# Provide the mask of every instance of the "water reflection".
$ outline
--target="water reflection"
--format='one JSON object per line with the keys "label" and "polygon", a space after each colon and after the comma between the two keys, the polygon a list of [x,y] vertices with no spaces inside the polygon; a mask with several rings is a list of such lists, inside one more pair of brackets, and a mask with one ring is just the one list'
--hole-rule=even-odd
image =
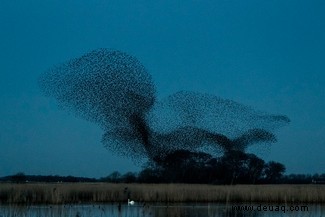
{"label": "water reflection", "polygon": [[[16,217],[20,216],[29,217],[214,217],[218,216],[225,217],[264,217],[269,216],[273,217],[296,216],[300,217],[313,216],[317,217],[325,215],[325,205],[308,205],[308,211],[288,211],[288,206],[286,206],[286,210],[276,210],[277,205],[272,205],[274,209],[273,211],[256,210],[258,205],[255,206],[255,211],[234,210],[233,205],[217,204],[178,204],[168,205],[154,204],[138,205],[132,206],[115,204],[111,205],[103,204],[95,205],[71,205],[49,206],[0,206],[0,217]],[[281,205],[277,207],[285,207]]]}

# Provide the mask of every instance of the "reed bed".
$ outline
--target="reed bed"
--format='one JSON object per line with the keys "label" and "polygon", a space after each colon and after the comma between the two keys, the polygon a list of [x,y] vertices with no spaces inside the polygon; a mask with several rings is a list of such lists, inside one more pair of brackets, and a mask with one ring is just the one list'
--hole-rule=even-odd
{"label": "reed bed", "polygon": [[185,184],[124,184],[102,183],[32,183],[22,184],[0,183],[0,204],[60,204],[83,203],[105,203],[126,202],[129,196],[131,199],[141,203],[148,202],[152,203],[156,202],[163,203],[202,203],[211,202],[232,203],[249,202],[253,203],[257,202],[270,203],[325,203],[325,185],[235,185],[231,186],[217,185]]}

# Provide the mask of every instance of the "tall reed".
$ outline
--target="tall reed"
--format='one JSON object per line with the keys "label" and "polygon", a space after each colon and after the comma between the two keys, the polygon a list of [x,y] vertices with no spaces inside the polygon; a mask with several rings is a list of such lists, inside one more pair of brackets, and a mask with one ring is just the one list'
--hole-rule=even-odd
{"label": "tall reed", "polygon": [[34,183],[22,184],[0,183],[0,203],[5,204],[57,204],[80,203],[98,203],[121,202],[127,201],[128,197],[138,202],[151,202],[174,203],[190,202],[194,203],[209,202],[237,203],[242,202],[293,203],[325,203],[325,185],[243,185],[223,186],[219,185],[169,184],[123,184],[101,183]]}

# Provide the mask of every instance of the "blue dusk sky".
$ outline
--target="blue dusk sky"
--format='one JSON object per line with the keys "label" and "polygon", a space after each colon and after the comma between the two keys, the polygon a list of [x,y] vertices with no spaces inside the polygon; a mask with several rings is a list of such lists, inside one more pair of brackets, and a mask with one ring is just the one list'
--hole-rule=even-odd
{"label": "blue dusk sky", "polygon": [[54,66],[98,48],[110,48],[124,51],[137,57],[149,71],[157,88],[158,100],[180,90],[194,91],[211,94],[238,102],[269,113],[287,115],[292,123],[276,131],[278,142],[266,148],[260,156],[266,161],[274,160],[283,163],[287,169],[287,173],[325,173],[325,0],[274,0],[270,1],[252,0],[177,1],[173,0],[155,1],[64,0],[1,0],[0,6],[0,177],[20,172],[28,174],[85,176],[90,177],[103,177],[116,170],[123,173],[129,171],[138,171],[142,168],[126,157],[121,157],[105,149],[101,142],[103,132],[97,125],[76,117],[73,113],[60,109],[55,99],[45,97],[38,88],[37,79],[45,71]]}

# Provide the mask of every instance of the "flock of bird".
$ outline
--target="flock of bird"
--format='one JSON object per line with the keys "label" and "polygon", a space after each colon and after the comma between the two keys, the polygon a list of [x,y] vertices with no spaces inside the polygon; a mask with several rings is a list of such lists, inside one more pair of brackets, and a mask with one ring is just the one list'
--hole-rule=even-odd
{"label": "flock of bird", "polygon": [[[54,97],[63,108],[73,111],[78,116],[98,124],[104,131],[102,141],[107,148],[119,154],[126,156],[135,160],[146,159],[157,161],[165,159],[169,155],[183,149],[192,152],[205,152],[211,154],[218,154],[231,150],[246,150],[249,146],[259,143],[272,143],[276,142],[275,130],[291,121],[286,116],[269,114],[255,110],[239,103],[212,95],[188,91],[181,91],[159,100],[156,96],[156,89],[151,76],[140,62],[134,57],[121,51],[106,49],[97,49],[77,58],[72,59],[62,64],[53,67],[41,75],[39,79],[40,86],[46,96]],[[127,202],[132,205],[133,201]]]}

